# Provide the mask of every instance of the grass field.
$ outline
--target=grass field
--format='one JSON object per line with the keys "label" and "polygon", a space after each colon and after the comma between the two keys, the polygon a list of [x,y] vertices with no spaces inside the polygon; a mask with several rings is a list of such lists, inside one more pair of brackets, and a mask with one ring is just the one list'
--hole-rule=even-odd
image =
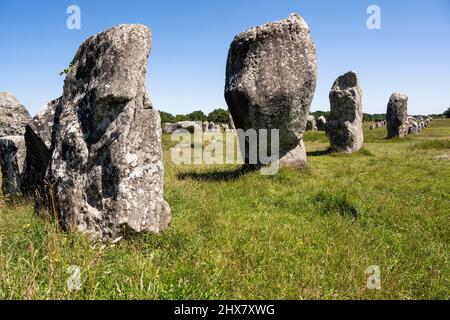
{"label": "grass field", "polygon": [[[81,235],[60,233],[55,226],[34,216],[32,205],[0,197],[0,299],[351,299],[450,299],[450,161],[434,160],[435,156],[450,154],[450,120],[437,120],[418,136],[410,136],[403,140],[385,141],[386,129],[365,130],[366,144],[364,151],[351,155],[336,155],[327,152],[328,142],[323,133],[307,133],[305,139],[309,155],[307,169],[298,171],[282,169],[277,176],[265,177],[256,172],[240,175],[233,172],[234,166],[177,167],[170,163],[170,137],[164,137],[165,167],[165,196],[173,211],[173,221],[169,230],[161,235],[131,236],[115,245],[92,244]],[[367,290],[366,268],[377,264],[381,270],[381,290]],[[80,291],[70,292],[67,288],[68,266],[80,266],[82,283]]]}

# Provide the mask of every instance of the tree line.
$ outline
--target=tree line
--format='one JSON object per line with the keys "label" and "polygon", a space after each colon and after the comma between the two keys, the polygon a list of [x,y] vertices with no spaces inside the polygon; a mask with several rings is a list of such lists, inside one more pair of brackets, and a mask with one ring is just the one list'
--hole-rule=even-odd
{"label": "tree line", "polygon": [[204,121],[213,122],[219,124],[224,124],[229,123],[230,119],[228,111],[220,108],[216,109],[207,115],[202,111],[195,111],[191,113],[184,115],[178,114],[180,115],[173,115],[166,112],[160,111],[161,123],[174,123],[182,121],[197,121],[206,122]]}
{"label": "tree line", "polygon": [[[160,111],[161,123],[174,123],[182,121],[198,121],[205,122],[205,121],[217,123],[224,123],[224,124],[229,122],[229,111],[220,108],[215,110],[208,114],[206,114],[202,111],[198,110],[185,115],[180,114],[176,115],[171,114],[166,112]],[[381,121],[385,120],[385,114],[370,114],[364,113],[363,120],[365,122],[374,122]],[[328,120],[330,113],[329,111],[316,111],[312,113],[317,119],[323,115]],[[442,114],[446,117],[450,119],[450,108]],[[435,117],[439,117],[441,115],[434,115]]]}

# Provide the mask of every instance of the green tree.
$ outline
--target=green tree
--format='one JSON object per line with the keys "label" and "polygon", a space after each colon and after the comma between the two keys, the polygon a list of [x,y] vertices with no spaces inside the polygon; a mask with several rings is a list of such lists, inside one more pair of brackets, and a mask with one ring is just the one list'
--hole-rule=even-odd
{"label": "green tree", "polygon": [[448,108],[443,114],[446,118],[450,118],[450,108]]}
{"label": "green tree", "polygon": [[207,121],[207,116],[201,111],[195,111],[187,115],[186,114],[186,118],[189,120],[187,121],[200,121],[202,122]]}
{"label": "green tree", "polygon": [[171,114],[166,112],[160,111],[160,115],[161,121],[162,124],[167,123],[171,123],[175,122],[175,117]]}
{"label": "green tree", "polygon": [[175,116],[175,120],[174,122],[188,121],[186,120],[188,120],[186,115],[179,115],[181,114]]}
{"label": "green tree", "polygon": [[230,120],[229,113],[227,110],[221,109],[220,108],[213,111],[208,115],[207,120],[211,122],[218,123],[226,124],[229,123]]}

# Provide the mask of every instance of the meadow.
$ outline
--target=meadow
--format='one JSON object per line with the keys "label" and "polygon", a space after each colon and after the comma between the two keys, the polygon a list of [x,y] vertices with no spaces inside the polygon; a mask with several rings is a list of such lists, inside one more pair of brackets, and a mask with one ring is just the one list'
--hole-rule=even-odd
{"label": "meadow", "polygon": [[[173,219],[171,227],[161,235],[126,235],[122,241],[114,244],[92,243],[81,234],[64,234],[53,224],[34,216],[32,204],[4,197],[0,197],[0,299],[450,299],[449,247],[450,243],[450,161],[433,159],[441,155],[450,155],[450,120],[436,120],[419,135],[400,140],[385,140],[386,128],[371,130],[365,128],[365,149],[351,156],[328,153],[328,140],[323,132],[307,132],[305,138],[308,154],[308,167],[303,170],[282,169],[277,176],[262,176],[257,172],[242,172],[235,166],[176,166],[170,162],[170,136],[163,137],[165,163],[165,197],[172,209]],[[381,271],[381,290],[367,289],[367,267],[378,265]],[[69,291],[67,282],[71,275],[69,266],[78,266],[81,271],[81,291]]]}

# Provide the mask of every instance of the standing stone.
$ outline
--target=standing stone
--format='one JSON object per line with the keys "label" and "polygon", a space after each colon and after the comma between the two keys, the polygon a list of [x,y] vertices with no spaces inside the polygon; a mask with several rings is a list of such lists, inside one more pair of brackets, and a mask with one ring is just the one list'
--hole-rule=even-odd
{"label": "standing stone", "polygon": [[408,134],[418,134],[420,132],[420,128],[417,122],[412,118],[410,119],[408,124],[409,126],[408,130]]}
{"label": "standing stone", "polygon": [[[316,87],[317,67],[316,51],[306,22],[297,14],[291,14],[287,19],[250,29],[236,36],[231,45],[228,56],[226,75],[225,97],[236,128],[245,130],[252,129],[280,129],[280,165],[298,168],[306,165],[306,152],[302,140],[305,130],[313,96]],[[247,145],[243,158],[248,162],[249,157]]]}
{"label": "standing stone", "polygon": [[31,117],[25,107],[17,100],[15,96],[10,93],[4,92],[0,92],[0,137],[9,136],[17,136],[25,134],[25,128],[27,124],[31,119]]}
{"label": "standing stone", "polygon": [[408,106],[408,96],[398,93],[394,93],[390,98],[387,108],[387,112],[386,116],[388,136],[386,137],[389,139],[396,137],[403,138],[407,136],[409,130],[407,104]]}
{"label": "standing stone", "polygon": [[209,128],[209,123],[208,121],[204,121],[202,126],[203,132],[208,132]]}
{"label": "standing stone", "polygon": [[327,121],[325,117],[324,116],[320,116],[322,117],[319,117],[317,121],[317,125],[318,131],[326,131]]}
{"label": "standing stone", "polygon": [[21,178],[25,156],[25,144],[23,136],[8,136],[0,138],[0,163],[2,175],[2,190],[3,194],[12,195],[19,195],[22,193],[21,188]]}
{"label": "standing stone", "polygon": [[73,65],[65,81],[62,102],[62,110],[55,136],[56,144],[46,179],[53,188],[48,193],[56,205],[53,209],[58,214],[61,226],[67,230],[77,230],[93,237],[108,239],[118,236],[124,229],[134,232],[148,231],[157,233],[167,228],[170,221],[170,208],[163,198],[163,172],[160,118],[158,111],[154,110],[146,92],[146,73],[147,59],[151,49],[151,37],[149,29],[142,25],[120,25],[91,37],[81,45],[73,61]]}
{"label": "standing stone", "polygon": [[317,122],[315,116],[311,115],[307,117],[307,124],[306,131],[318,131],[317,124]]}
{"label": "standing stone", "polygon": [[35,196],[37,207],[41,206],[45,191],[44,181],[46,173],[53,151],[53,143],[54,123],[58,123],[61,110],[61,98],[51,101],[30,121],[26,127],[25,138],[26,150],[26,156],[23,175],[23,192],[28,196]]}
{"label": "standing stone", "polygon": [[362,121],[363,123],[362,101],[361,103],[362,92],[357,79],[357,75],[353,72],[349,72],[344,75],[339,77],[335,82],[330,93],[330,97],[331,111],[327,126],[327,134],[330,140],[331,148],[334,152],[352,153],[358,151],[363,147],[364,139]]}

